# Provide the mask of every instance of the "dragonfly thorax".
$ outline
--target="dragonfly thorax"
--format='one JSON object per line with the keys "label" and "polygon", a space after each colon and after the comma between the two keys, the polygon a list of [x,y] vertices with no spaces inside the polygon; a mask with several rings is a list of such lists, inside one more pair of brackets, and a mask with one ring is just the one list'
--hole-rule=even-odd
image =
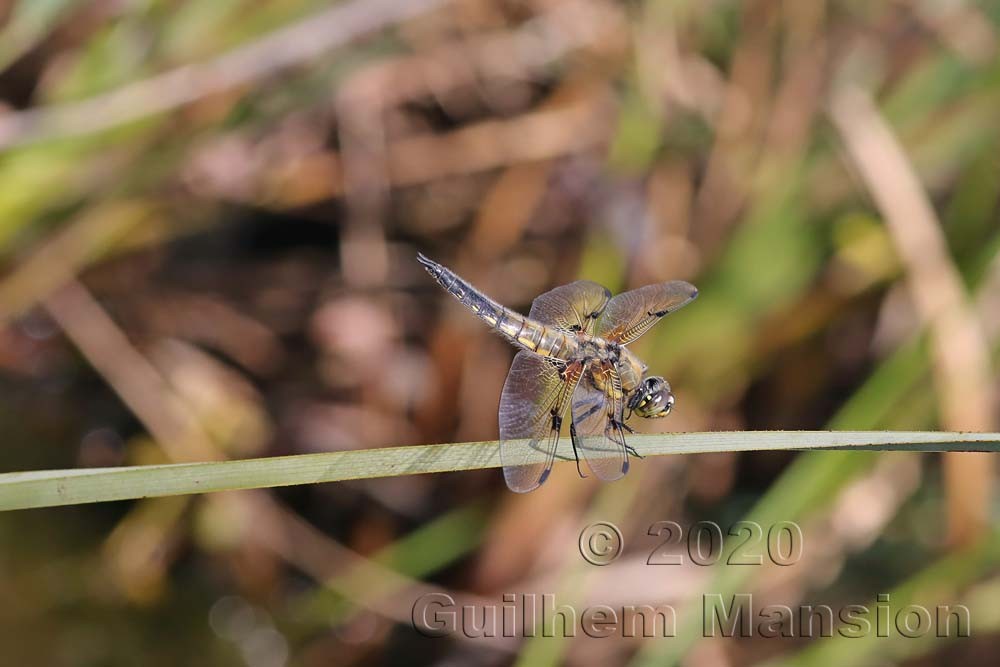
{"label": "dragonfly thorax", "polygon": [[618,362],[618,370],[621,381],[623,391],[627,394],[631,393],[641,382],[648,367],[638,357],[625,347],[619,347],[620,351],[620,358]]}
{"label": "dragonfly thorax", "polygon": [[580,343],[574,355],[579,362],[590,369],[593,384],[599,389],[604,389],[606,384],[599,370],[606,364],[610,364],[616,368],[621,387],[621,394],[630,395],[641,383],[647,367],[638,357],[625,347],[598,337],[587,336],[581,337]]}

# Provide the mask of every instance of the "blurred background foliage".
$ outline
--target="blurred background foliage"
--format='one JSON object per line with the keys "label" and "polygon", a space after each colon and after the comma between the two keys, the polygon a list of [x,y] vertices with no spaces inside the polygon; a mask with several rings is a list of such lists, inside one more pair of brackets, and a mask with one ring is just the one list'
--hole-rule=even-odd
{"label": "blurred background foliage", "polygon": [[[562,0],[263,1],[225,0],[0,0],[0,414],[2,471],[214,459],[497,438],[497,400],[513,351],[447,298],[413,260],[419,250],[443,262],[507,305],[526,312],[534,295],[577,278],[597,279],[615,291],[672,278],[697,283],[702,297],[634,344],[640,356],[672,382],[679,402],[669,421],[635,425],[641,429],[997,429],[995,364],[1000,335],[1000,3],[990,1]],[[642,460],[624,481],[602,488],[562,465],[543,489],[523,497],[508,493],[496,470],[10,513],[0,516],[0,663],[48,665],[605,664],[995,664],[1000,634],[1000,535],[994,527],[993,460],[989,455],[836,452],[720,454]],[[409,626],[412,602],[427,590],[498,605],[503,593],[553,592],[575,604],[671,604],[681,615],[676,639],[424,639]],[[970,607],[974,633],[970,639],[704,639],[697,621],[704,593],[753,593],[758,604],[873,604],[876,596]],[[657,541],[645,531],[656,520],[736,522],[800,522],[806,551],[795,567],[719,568],[645,565]],[[616,521],[626,537],[626,552],[612,567],[592,568],[576,552],[579,529],[593,519]]]}

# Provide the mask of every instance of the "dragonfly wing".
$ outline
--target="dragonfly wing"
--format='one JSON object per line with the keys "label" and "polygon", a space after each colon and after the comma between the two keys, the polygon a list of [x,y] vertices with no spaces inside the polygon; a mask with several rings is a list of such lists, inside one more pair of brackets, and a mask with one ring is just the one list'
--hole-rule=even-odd
{"label": "dragonfly wing", "polygon": [[663,317],[667,314],[680,308],[696,298],[698,291],[693,285],[683,281],[672,281],[647,286],[619,294],[609,301],[596,327],[596,335],[611,341],[625,345],[637,339]]}
{"label": "dragonfly wing", "polygon": [[531,491],[544,483],[551,471],[563,416],[580,376],[580,369],[567,371],[564,378],[559,372],[563,368],[560,362],[538,356],[526,351],[520,351],[515,356],[501,394],[499,414],[500,452],[506,483],[515,492]]}
{"label": "dragonfly wing", "polygon": [[583,331],[589,333],[593,332],[594,323],[601,314],[611,297],[610,290],[594,282],[581,280],[557,287],[536,297],[532,304],[529,317],[567,332]]}
{"label": "dragonfly wing", "polygon": [[571,433],[577,454],[583,457],[595,476],[605,481],[617,480],[627,473],[629,465],[623,428],[623,399],[620,379],[613,363],[591,364],[590,373],[604,389],[600,389],[589,376],[578,383],[573,396]]}

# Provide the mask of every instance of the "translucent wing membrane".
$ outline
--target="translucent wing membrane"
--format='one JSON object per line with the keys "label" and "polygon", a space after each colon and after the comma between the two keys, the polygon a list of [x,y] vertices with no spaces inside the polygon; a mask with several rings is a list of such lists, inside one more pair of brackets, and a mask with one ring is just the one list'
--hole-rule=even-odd
{"label": "translucent wing membrane", "polygon": [[565,379],[559,375],[560,362],[543,358],[522,350],[515,356],[501,395],[499,414],[500,452],[506,483],[511,490],[518,492],[529,492],[541,485],[550,473],[558,441],[562,419],[580,376],[579,369],[567,372]]}
{"label": "translucent wing membrane", "polygon": [[637,339],[664,316],[682,307],[694,299],[698,293],[694,286],[684,281],[673,281],[647,286],[619,294],[609,301],[596,327],[596,335],[613,342],[627,344]]}
{"label": "translucent wing membrane", "polygon": [[539,296],[533,301],[529,317],[548,325],[552,325],[566,332],[583,331],[592,334],[595,320],[600,316],[611,297],[610,290],[594,282],[581,280],[555,288]]}
{"label": "translucent wing membrane", "polygon": [[601,364],[596,362],[590,366],[592,374],[603,389],[597,388],[588,376],[577,385],[573,396],[572,407],[573,422],[571,430],[576,453],[583,458],[594,475],[605,481],[617,480],[627,473],[629,465],[622,423],[623,401],[620,378],[612,363]]}

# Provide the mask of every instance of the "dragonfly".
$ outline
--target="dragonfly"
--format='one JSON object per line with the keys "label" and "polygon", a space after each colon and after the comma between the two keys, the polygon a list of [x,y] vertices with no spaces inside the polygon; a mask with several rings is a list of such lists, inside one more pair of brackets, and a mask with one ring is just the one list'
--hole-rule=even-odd
{"label": "dragonfly", "polygon": [[571,413],[570,433],[578,474],[586,478],[580,464],[581,454],[591,474],[604,481],[618,480],[629,471],[629,456],[642,457],[626,442],[626,434],[635,432],[625,422],[634,414],[644,418],[662,418],[670,413],[676,401],[669,384],[662,376],[648,375],[648,367],[627,347],[666,315],[695,300],[699,291],[691,284],[678,280],[644,286],[612,297],[610,290],[592,281],[580,280],[555,288],[536,297],[527,316],[508,309],[441,264],[418,253],[418,260],[442,287],[501,336],[518,348],[505,381],[499,403],[500,456],[506,484],[513,491],[523,493],[539,488],[550,476],[566,411]]}

